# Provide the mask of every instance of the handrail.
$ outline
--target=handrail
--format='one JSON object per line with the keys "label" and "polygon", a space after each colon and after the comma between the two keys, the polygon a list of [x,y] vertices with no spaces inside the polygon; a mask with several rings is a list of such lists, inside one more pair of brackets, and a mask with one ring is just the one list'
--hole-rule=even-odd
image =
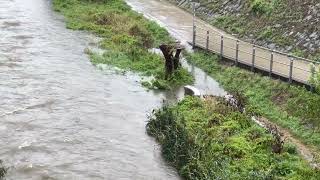
{"label": "handrail", "polygon": [[[208,26],[199,26],[195,25],[194,38],[194,45],[215,53],[220,54],[220,57],[225,57],[230,59],[234,61],[246,64],[246,65],[251,66],[251,70],[260,69],[269,72],[269,74],[276,74],[288,78],[290,83],[294,80],[310,85],[308,82],[310,77],[311,71],[309,66],[313,65],[320,66],[320,62],[315,61],[311,60],[301,57],[294,56],[294,55],[272,49],[240,40],[230,35],[226,34]],[[297,76],[297,70],[299,70],[299,74]]]}
{"label": "handrail", "polygon": [[[259,45],[255,45],[256,48],[258,48],[269,51],[273,51],[275,53],[282,55],[289,56],[293,58],[303,60],[308,62],[317,63],[315,64],[320,64],[320,62],[315,61],[301,57],[296,56],[291,54],[286,53],[276,50],[267,48]],[[224,36],[224,38],[229,39],[236,41],[240,40],[239,39],[232,37],[231,36],[220,32],[214,29],[210,29],[210,34],[212,34],[212,31],[217,34],[221,36]],[[209,30],[201,27],[197,26],[195,27],[203,30],[206,31],[207,31]],[[240,41],[240,42],[249,44],[253,44],[248,42],[243,41]]]}

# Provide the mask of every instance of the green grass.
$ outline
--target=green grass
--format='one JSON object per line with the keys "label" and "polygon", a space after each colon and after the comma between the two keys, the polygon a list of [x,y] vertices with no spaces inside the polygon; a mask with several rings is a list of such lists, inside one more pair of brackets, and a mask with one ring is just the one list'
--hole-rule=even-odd
{"label": "green grass", "polygon": [[179,171],[179,174],[186,179],[246,179],[250,180],[269,179],[320,179],[319,171],[311,169],[308,164],[297,155],[297,151],[294,145],[290,144],[285,144],[284,152],[280,154],[273,153],[271,148],[274,141],[274,138],[250,120],[250,116],[241,113],[232,109],[225,104],[223,100],[216,98],[203,101],[198,98],[192,97],[187,97],[176,105],[169,105],[155,111],[147,125],[147,129],[148,133],[156,138],[162,146],[162,152],[166,160]]}
{"label": "green grass", "polygon": [[74,30],[85,30],[94,33],[103,39],[100,43],[100,47],[107,50],[102,57],[89,51],[88,52],[91,58],[92,64],[100,64],[100,63],[112,65],[123,69],[141,73],[141,75],[154,77],[150,82],[144,82],[143,85],[153,89],[169,89],[176,86],[193,83],[193,78],[185,69],[181,68],[170,78],[165,81],[164,68],[164,60],[160,55],[150,52],[149,49],[157,47],[162,43],[172,43],[172,40],[167,31],[156,23],[148,20],[140,14],[133,11],[130,8],[123,0],[107,0],[109,1],[97,0],[93,1],[87,0],[53,0],[54,10],[61,12],[66,18],[67,27]]}
{"label": "green grass", "polygon": [[219,82],[221,86],[230,92],[237,92],[243,95],[247,100],[247,110],[255,114],[263,116],[283,127],[291,131],[291,133],[308,145],[316,146],[320,150],[320,134],[319,130],[320,124],[320,95],[308,91],[303,87],[288,84],[279,80],[273,80],[267,77],[241,69],[237,67],[233,67],[222,65],[219,61],[216,55],[206,53],[202,51],[199,51],[192,54],[188,54],[186,58],[191,63],[199,67]]}

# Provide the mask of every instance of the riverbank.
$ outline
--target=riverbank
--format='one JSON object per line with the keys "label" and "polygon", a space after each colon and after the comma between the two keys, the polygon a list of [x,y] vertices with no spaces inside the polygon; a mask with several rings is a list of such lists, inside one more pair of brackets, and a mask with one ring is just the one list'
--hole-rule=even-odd
{"label": "riverbank", "polygon": [[183,68],[179,68],[169,79],[165,80],[164,61],[163,57],[149,50],[153,48],[157,48],[161,43],[174,43],[167,31],[156,23],[148,20],[138,13],[131,10],[129,6],[122,0],[108,1],[93,1],[53,0],[54,9],[62,13],[66,18],[67,27],[74,30],[85,30],[94,33],[103,39],[98,46],[107,51],[101,55],[89,50],[85,51],[89,54],[93,64],[108,64],[126,70],[138,72],[143,76],[151,77],[149,81],[144,81],[142,84],[151,89],[169,89],[183,85],[190,84],[194,81],[192,76]]}
{"label": "riverbank", "polygon": [[320,134],[319,129],[320,125],[319,116],[320,118],[319,105],[320,97],[318,94],[308,91],[303,87],[289,84],[280,80],[275,80],[268,77],[239,68],[219,60],[219,56],[199,50],[194,53],[187,54],[186,58],[190,63],[195,65],[202,69],[220,83],[220,85],[228,91],[241,94],[246,100],[247,110],[253,114],[265,117],[282,127],[287,129],[296,137],[306,144],[316,148],[320,153]]}
{"label": "riverbank", "polygon": [[298,154],[293,144],[285,143],[282,153],[276,153],[274,148],[277,143],[276,138],[269,134],[263,129],[255,124],[250,118],[250,114],[245,113],[241,113],[235,109],[228,106],[222,98],[212,97],[208,98],[204,101],[195,97],[187,97],[176,105],[164,106],[162,109],[156,110],[150,118],[147,128],[148,133],[156,138],[162,146],[163,155],[173,166],[177,168],[181,176],[187,179],[316,179],[320,177],[319,171],[312,169]]}

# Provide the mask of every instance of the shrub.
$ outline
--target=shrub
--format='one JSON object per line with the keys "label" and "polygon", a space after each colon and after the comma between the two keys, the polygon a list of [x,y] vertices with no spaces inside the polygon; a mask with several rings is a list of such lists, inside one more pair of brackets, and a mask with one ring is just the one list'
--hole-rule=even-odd
{"label": "shrub", "polygon": [[142,46],[146,48],[151,48],[153,45],[154,44],[154,40],[150,32],[146,31],[148,30],[146,29],[140,25],[136,24],[135,24],[129,29],[129,33],[132,37],[133,36],[138,39],[141,43]]}
{"label": "shrub", "polygon": [[317,71],[316,66],[312,65],[311,70],[312,75],[310,79],[310,82],[314,87],[316,91],[316,92],[320,94],[320,67]]}
{"label": "shrub", "polygon": [[284,146],[284,151],[289,153],[290,154],[297,154],[298,153],[297,148],[294,144],[290,143],[285,143]]}
{"label": "shrub", "polygon": [[251,3],[251,11],[256,14],[260,15],[265,14],[270,14],[272,12],[273,8],[273,4],[271,0],[252,0]]}

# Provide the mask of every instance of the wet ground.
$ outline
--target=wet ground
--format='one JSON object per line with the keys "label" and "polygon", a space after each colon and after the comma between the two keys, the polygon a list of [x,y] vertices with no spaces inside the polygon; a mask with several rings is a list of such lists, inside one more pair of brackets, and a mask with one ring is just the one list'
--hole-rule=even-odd
{"label": "wet ground", "polygon": [[[159,148],[154,140],[146,135],[145,128],[148,113],[154,108],[159,107],[164,99],[173,99],[176,95],[145,90],[140,84],[138,76],[133,74],[119,74],[111,68],[102,70],[93,66],[83,51],[96,42],[97,38],[85,33],[65,29],[65,25],[61,16],[51,10],[51,0],[0,0],[0,135],[0,157],[9,169],[6,179],[152,179],[178,179],[177,173],[164,162],[160,153]],[[210,82],[215,82],[197,68],[189,67],[194,70],[197,76],[196,86],[203,87],[204,91],[215,94],[224,93],[216,84],[204,85]]]}

